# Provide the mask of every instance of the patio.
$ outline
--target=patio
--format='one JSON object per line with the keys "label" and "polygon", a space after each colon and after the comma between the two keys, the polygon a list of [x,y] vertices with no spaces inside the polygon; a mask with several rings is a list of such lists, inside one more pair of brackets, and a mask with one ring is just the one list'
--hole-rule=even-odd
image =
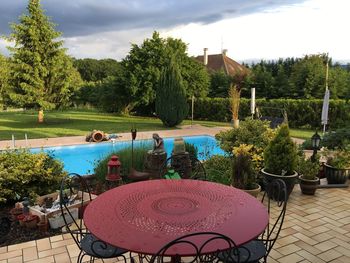
{"label": "patio", "polygon": [[[269,262],[289,263],[300,262],[304,263],[309,262],[333,262],[346,263],[350,261],[350,188],[342,189],[338,188],[328,189],[318,189],[315,197],[302,195],[298,186],[296,186],[290,198],[287,209],[287,213],[281,234],[270,255]],[[71,262],[75,262],[79,252],[78,248],[68,234],[63,234],[49,238],[18,244],[0,248],[0,263],[31,262],[35,263],[44,262],[66,263]],[[105,262],[119,262],[115,260],[105,260]]]}

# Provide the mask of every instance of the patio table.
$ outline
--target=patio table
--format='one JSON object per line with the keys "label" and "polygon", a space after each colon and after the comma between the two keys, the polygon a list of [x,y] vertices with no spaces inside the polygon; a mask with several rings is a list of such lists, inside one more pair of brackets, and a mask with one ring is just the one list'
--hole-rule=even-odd
{"label": "patio table", "polygon": [[[152,180],[128,184],[110,190],[100,195],[87,206],[84,215],[84,222],[89,231],[98,238],[112,245],[134,252],[143,254],[154,255],[165,245],[176,238],[188,234],[198,232],[215,232],[223,234],[231,238],[237,245],[241,245],[257,237],[265,228],[268,222],[268,213],[265,207],[255,198],[236,188],[206,181],[194,180],[162,180]],[[175,251],[182,256],[189,256],[188,251]],[[170,251],[168,256],[175,256]],[[214,252],[212,251],[202,251],[206,253]]]}

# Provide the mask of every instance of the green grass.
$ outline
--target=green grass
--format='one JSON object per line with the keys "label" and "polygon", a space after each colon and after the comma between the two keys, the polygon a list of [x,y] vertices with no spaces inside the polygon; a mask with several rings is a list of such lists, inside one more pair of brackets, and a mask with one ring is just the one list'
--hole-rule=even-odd
{"label": "green grass", "polygon": [[303,139],[310,139],[315,132],[314,130],[295,129],[290,129],[290,133],[291,137],[293,137]]}
{"label": "green grass", "polygon": [[[26,133],[29,139],[59,137],[68,136],[85,135],[95,129],[103,131],[107,133],[115,133],[130,132],[131,127],[135,127],[138,131],[153,131],[158,130],[171,129],[164,126],[159,119],[155,118],[131,116],[121,116],[95,111],[97,110],[69,110],[65,111],[45,111],[45,122],[40,125],[37,121],[38,116],[37,111],[11,112],[0,112],[0,140],[10,140],[13,134],[16,139],[23,139]],[[293,137],[304,139],[308,139],[314,134],[313,130],[290,129],[291,135]],[[194,121],[193,124],[199,124],[207,127],[224,126],[230,126],[230,123],[205,121]],[[181,125],[191,125],[191,120],[185,120]]]}
{"label": "green grass", "polygon": [[[45,122],[40,124],[37,121],[38,116],[37,111],[11,112],[0,112],[0,140],[10,140],[13,134],[16,139],[23,139],[26,133],[29,139],[38,138],[44,138],[70,136],[81,135],[85,135],[95,129],[103,131],[107,133],[116,133],[129,132],[133,126],[139,131],[148,131],[170,129],[164,126],[159,119],[155,118],[127,116],[128,117],[105,113],[92,110],[68,110],[66,111],[45,111]],[[194,121],[193,124],[199,124],[210,127],[215,126],[226,126],[230,124],[228,123],[201,121]],[[192,124],[188,119],[181,124],[187,125]]]}

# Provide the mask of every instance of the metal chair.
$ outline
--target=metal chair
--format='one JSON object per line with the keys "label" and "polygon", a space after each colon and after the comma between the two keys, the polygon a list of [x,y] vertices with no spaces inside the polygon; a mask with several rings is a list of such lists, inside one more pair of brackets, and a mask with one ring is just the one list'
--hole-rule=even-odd
{"label": "metal chair", "polygon": [[[177,238],[170,242],[160,249],[156,255],[152,256],[150,263],[158,263],[169,262],[169,254],[172,254],[171,258],[171,262],[178,262],[176,263],[185,262],[196,263],[227,262],[230,260],[236,262],[247,262],[245,261],[241,261],[240,252],[237,248],[233,240],[223,234],[212,232],[200,232],[185,235],[181,237]],[[176,250],[181,250],[192,256],[182,256],[179,254],[173,254]],[[214,248],[214,252],[206,253],[207,250],[213,251]],[[245,255],[249,255],[249,251],[246,251]],[[221,259],[217,256],[221,255]]]}
{"label": "metal chair", "polygon": [[159,170],[159,178],[164,178],[165,174],[170,170],[174,170],[175,171],[179,174],[182,179],[205,180],[206,180],[207,175],[204,167],[202,163],[197,158],[193,156],[189,156],[189,159],[186,158],[186,155],[182,160],[178,158],[181,155],[173,155],[168,158],[167,159],[161,166]]}
{"label": "metal chair", "polygon": [[84,178],[78,174],[72,173],[62,179],[59,196],[61,213],[65,224],[66,231],[70,233],[76,244],[79,248],[80,252],[76,262],[82,262],[85,255],[90,256],[90,262],[94,262],[95,259],[104,259],[118,257],[122,257],[126,263],[127,262],[125,257],[123,254],[127,252],[126,250],[116,247],[110,245],[92,235],[85,227],[82,220],[77,220],[69,206],[75,199],[79,201],[81,209],[87,202],[92,201],[90,188]]}
{"label": "metal chair", "polygon": [[[239,247],[239,250],[243,259],[248,250],[249,252],[249,260],[246,262],[267,262],[267,258],[280,233],[285,217],[288,197],[287,196],[287,188],[285,182],[280,179],[276,179],[267,185],[265,192],[262,198],[262,203],[266,204],[270,218],[269,219],[269,223],[263,233],[255,240],[249,242],[244,245]],[[227,261],[236,263],[238,261],[232,260]],[[218,256],[222,259],[221,255]]]}

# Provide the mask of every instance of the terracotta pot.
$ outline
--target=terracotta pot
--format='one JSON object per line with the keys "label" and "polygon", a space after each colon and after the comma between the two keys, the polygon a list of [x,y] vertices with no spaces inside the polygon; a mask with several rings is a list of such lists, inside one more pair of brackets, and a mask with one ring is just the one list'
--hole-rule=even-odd
{"label": "terracotta pot", "polygon": [[249,190],[242,189],[243,191],[251,195],[252,195],[252,196],[257,198],[261,190],[261,186],[258,184],[256,184],[257,188]]}
{"label": "terracotta pot", "polygon": [[27,215],[24,220],[25,224],[26,227],[32,229],[30,228],[35,228],[37,225],[38,220],[38,216],[36,215]]}
{"label": "terracotta pot", "polygon": [[318,187],[319,183],[319,179],[317,176],[315,180],[304,179],[302,175],[300,177],[299,175],[300,183],[300,187],[303,194],[310,195],[314,195]]}
{"label": "terracotta pot", "polygon": [[10,211],[11,216],[11,220],[13,221],[17,221],[17,219],[18,221],[17,216],[22,214],[23,213],[23,209],[21,208],[12,208]]}
{"label": "terracotta pot", "polygon": [[38,228],[40,232],[44,232],[43,233],[48,231],[48,222],[44,220],[43,220],[38,223],[37,224]]}
{"label": "terracotta pot", "polygon": [[17,216],[17,220],[19,221],[19,225],[23,227],[24,225],[25,227],[25,221],[24,223],[25,215],[23,214],[21,214]]}

